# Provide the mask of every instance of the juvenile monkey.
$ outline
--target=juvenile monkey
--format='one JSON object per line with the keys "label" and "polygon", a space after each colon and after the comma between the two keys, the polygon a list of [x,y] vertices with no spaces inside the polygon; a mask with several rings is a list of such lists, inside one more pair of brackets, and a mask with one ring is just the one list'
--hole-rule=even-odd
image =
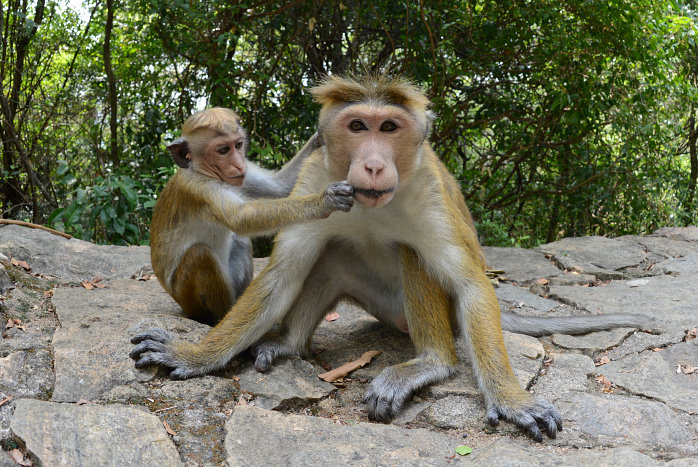
{"label": "juvenile monkey", "polygon": [[[434,153],[428,141],[432,116],[427,98],[418,88],[400,79],[370,78],[359,80],[331,77],[311,91],[321,105],[318,130],[325,144],[308,156],[292,195],[306,195],[335,180],[345,180],[353,186],[357,203],[350,212],[336,214],[326,221],[292,225],[279,232],[269,263],[220,323],[198,345],[184,341],[161,329],[150,330],[131,339],[136,346],[130,354],[138,367],[154,364],[171,369],[170,377],[179,379],[202,375],[225,366],[236,355],[254,344],[257,370],[268,370],[275,357],[307,353],[314,330],[327,312],[343,297],[351,297],[379,320],[408,331],[416,349],[416,358],[387,368],[371,382],[364,399],[370,419],[386,421],[396,415],[413,391],[452,375],[457,361],[453,331],[464,332],[478,384],[484,395],[489,423],[496,424],[501,418],[519,425],[538,441],[542,440],[541,428],[553,439],[562,427],[561,417],[549,402],[536,398],[520,386],[510,365],[503,341],[499,304],[487,275],[473,222],[457,183]],[[283,321],[280,337],[259,340],[279,319]],[[525,319],[524,332],[545,324],[545,320]],[[639,324],[640,317],[615,317],[625,325]],[[559,322],[554,322],[555,331],[564,332]],[[512,319],[503,322],[511,330]]]}
{"label": "juvenile monkey", "polygon": [[226,108],[212,108],[193,114],[184,122],[181,137],[168,146],[174,160],[181,168],[165,187],[155,206],[151,226],[151,261],[157,277],[164,288],[179,304],[187,317],[213,325],[220,320],[252,279],[252,253],[249,235],[266,233],[297,222],[326,217],[334,210],[347,210],[353,205],[352,188],[346,183],[331,183],[323,192],[285,199],[260,199],[287,197],[295,182],[302,163],[321,143],[315,134],[301,151],[279,172],[266,171],[246,161],[247,137],[236,113]]}

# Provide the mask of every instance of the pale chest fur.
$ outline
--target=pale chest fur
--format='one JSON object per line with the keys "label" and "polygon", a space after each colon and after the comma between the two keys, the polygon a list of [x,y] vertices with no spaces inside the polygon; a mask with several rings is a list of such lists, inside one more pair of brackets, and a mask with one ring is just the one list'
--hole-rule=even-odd
{"label": "pale chest fur", "polygon": [[[284,236],[294,237],[300,245],[318,245],[315,241],[307,241],[310,237],[321,243],[326,243],[332,239],[339,239],[353,246],[353,250],[374,273],[387,280],[394,279],[399,273],[399,245],[408,245],[416,250],[431,270],[447,283],[458,275],[463,262],[463,253],[454,230],[459,228],[457,219],[453,219],[444,208],[443,195],[438,178],[415,176],[401,184],[390,203],[380,208],[369,208],[357,204],[348,212],[335,212],[327,219],[286,229]],[[328,179],[319,183],[329,183]]]}

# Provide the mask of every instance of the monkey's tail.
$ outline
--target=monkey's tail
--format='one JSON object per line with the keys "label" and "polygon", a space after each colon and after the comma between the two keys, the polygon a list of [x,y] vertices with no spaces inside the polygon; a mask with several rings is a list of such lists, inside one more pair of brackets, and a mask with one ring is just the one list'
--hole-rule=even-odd
{"label": "monkey's tail", "polygon": [[649,316],[638,314],[616,314],[562,317],[536,317],[522,316],[511,313],[501,312],[501,329],[512,332],[537,337],[558,333],[572,335],[584,334],[595,331],[607,330],[622,327],[631,327],[643,329],[648,329],[652,327],[653,321]]}

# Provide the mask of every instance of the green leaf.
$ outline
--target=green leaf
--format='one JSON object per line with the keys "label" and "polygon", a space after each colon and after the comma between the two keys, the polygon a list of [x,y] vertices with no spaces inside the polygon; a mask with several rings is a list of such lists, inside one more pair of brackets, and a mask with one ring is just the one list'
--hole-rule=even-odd
{"label": "green leaf", "polygon": [[463,445],[459,446],[455,448],[456,453],[462,456],[468,455],[468,454],[472,453],[473,449],[471,447]]}
{"label": "green leaf", "polygon": [[126,225],[126,221],[122,218],[118,217],[114,219],[113,218],[113,222],[112,226],[115,232],[120,235],[123,235],[125,231]]}

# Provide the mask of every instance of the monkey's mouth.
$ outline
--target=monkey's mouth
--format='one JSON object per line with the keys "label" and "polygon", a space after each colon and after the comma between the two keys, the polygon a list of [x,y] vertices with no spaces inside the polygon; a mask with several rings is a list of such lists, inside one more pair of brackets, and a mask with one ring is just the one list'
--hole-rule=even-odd
{"label": "monkey's mouth", "polygon": [[368,198],[377,199],[387,194],[391,193],[395,191],[395,187],[390,188],[382,190],[378,190],[370,188],[361,188],[354,186],[354,195],[359,194],[364,196]]}

